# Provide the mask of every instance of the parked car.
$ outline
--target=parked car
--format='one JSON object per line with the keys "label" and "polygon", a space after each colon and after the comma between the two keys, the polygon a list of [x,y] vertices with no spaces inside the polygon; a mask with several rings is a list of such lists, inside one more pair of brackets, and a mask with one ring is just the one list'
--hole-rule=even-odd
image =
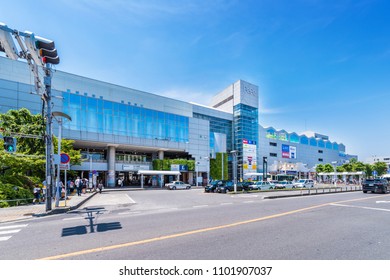
{"label": "parked car", "polygon": [[181,181],[174,181],[170,183],[166,183],[165,186],[166,188],[170,190],[183,189],[190,189],[191,187],[191,185],[189,184],[187,184]]}
{"label": "parked car", "polygon": [[[217,187],[216,191],[219,193],[223,193],[234,192],[234,182],[232,181],[225,181],[227,182],[223,185]],[[241,191],[245,190],[245,191],[249,190],[249,184],[245,184],[242,182],[237,182],[236,189],[237,191]]]}
{"label": "parked car", "polygon": [[281,189],[292,188],[293,186],[292,182],[286,181],[282,181],[275,183],[275,189]]}
{"label": "parked car", "polygon": [[249,186],[249,190],[268,190],[276,188],[274,187],[276,186],[272,183],[267,181],[257,181],[259,182],[254,182],[250,185]]}
{"label": "parked car", "polygon": [[310,188],[308,187],[313,188],[314,186],[314,181],[310,179],[301,179],[296,182],[294,183],[293,184],[292,188]]}
{"label": "parked car", "polygon": [[385,179],[367,179],[363,181],[362,186],[363,193],[367,193],[368,191],[375,192],[387,193],[389,186],[389,182]]}
{"label": "parked car", "polygon": [[227,182],[224,180],[214,180],[216,181],[211,181],[205,188],[205,192],[216,192],[217,187],[220,186],[224,185]]}

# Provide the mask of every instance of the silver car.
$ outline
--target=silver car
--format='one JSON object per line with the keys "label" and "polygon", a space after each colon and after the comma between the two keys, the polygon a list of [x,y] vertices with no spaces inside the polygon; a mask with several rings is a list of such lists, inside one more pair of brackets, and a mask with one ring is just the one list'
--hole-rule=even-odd
{"label": "silver car", "polygon": [[259,181],[257,182],[252,183],[254,184],[249,185],[249,190],[268,190],[276,188],[274,184],[267,181]]}
{"label": "silver car", "polygon": [[313,188],[314,186],[314,181],[310,179],[301,179],[297,181],[298,182],[293,183],[293,188]]}
{"label": "silver car", "polygon": [[181,181],[173,181],[173,182],[165,184],[165,186],[166,188],[171,190],[182,189],[190,189],[191,187],[191,185],[189,184],[187,184]]}

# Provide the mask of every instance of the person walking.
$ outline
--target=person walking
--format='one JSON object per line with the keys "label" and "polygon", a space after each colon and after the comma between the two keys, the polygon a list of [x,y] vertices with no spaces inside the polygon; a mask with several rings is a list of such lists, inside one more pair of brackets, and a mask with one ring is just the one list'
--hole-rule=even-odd
{"label": "person walking", "polygon": [[40,194],[41,190],[39,186],[36,185],[34,188],[33,192],[34,196],[33,203],[34,205],[37,201],[39,205],[40,201]]}
{"label": "person walking", "polygon": [[99,193],[102,193],[103,185],[102,181],[100,180],[98,184],[98,189]]}
{"label": "person walking", "polygon": [[80,177],[77,177],[76,181],[75,179],[75,186],[77,191],[77,195],[80,196],[81,196],[81,193],[82,185]]}

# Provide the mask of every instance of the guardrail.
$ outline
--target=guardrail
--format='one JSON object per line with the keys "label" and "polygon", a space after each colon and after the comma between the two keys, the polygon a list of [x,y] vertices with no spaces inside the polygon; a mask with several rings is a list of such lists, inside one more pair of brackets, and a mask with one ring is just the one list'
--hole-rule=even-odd
{"label": "guardrail", "polygon": [[[0,200],[0,209],[1,207],[1,203],[4,202],[8,204],[8,206],[16,206],[29,204],[33,203],[34,199],[35,198],[22,198],[24,199],[20,199],[4,200]],[[10,202],[12,203],[9,203]]]}
{"label": "guardrail", "polygon": [[360,191],[362,190],[362,186],[360,185],[349,185],[339,186],[335,185],[337,186],[324,186],[312,188],[304,188],[300,189],[301,195],[308,194],[306,195],[316,194],[327,193],[346,192]]}

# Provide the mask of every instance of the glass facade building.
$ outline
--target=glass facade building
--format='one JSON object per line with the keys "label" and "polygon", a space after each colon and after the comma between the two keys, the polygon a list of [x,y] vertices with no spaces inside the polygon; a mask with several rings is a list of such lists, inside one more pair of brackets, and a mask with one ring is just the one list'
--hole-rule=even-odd
{"label": "glass facade building", "polygon": [[[259,123],[258,86],[239,80],[226,88],[214,96],[209,106],[185,102],[68,73],[56,71],[52,79],[53,110],[68,114],[73,121],[63,121],[63,137],[74,141],[74,147],[81,150],[85,160],[80,166],[70,166],[75,171],[88,174],[95,170],[105,181],[108,186],[115,186],[117,177],[129,184],[139,179],[137,171],[153,169],[152,161],[156,159],[175,158],[190,159],[196,161],[196,169],[204,180],[209,170],[210,159],[218,152],[229,153],[233,150],[237,151],[238,174],[242,177],[249,171],[262,172],[262,165],[257,162],[264,156],[280,161],[302,162],[312,167],[319,163],[342,159],[346,157],[344,144],[330,142],[327,136],[292,133],[271,128],[263,128]],[[28,108],[33,114],[42,113],[42,101],[40,96],[34,93],[33,77],[26,63],[0,57],[0,112],[4,113],[11,109]],[[193,172],[183,171],[181,179],[193,184],[198,179]],[[294,158],[286,158],[288,149]],[[59,125],[54,122],[54,135]],[[233,173],[230,161],[229,166],[229,174]]]}

